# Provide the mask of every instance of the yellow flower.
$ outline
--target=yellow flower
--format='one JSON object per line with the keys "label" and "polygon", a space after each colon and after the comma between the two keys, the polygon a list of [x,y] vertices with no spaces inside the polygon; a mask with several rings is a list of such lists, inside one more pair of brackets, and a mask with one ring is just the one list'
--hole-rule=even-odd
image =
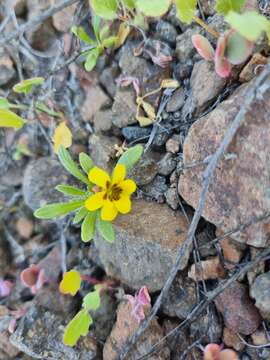
{"label": "yellow flower", "polygon": [[113,171],[112,178],[103,170],[97,167],[91,169],[88,176],[90,181],[98,186],[99,191],[87,199],[84,206],[90,211],[94,211],[101,208],[101,219],[105,221],[113,221],[119,212],[123,214],[130,212],[131,208],[131,203],[130,196],[136,189],[136,185],[134,181],[129,179],[125,180],[126,173],[126,169],[124,165],[118,164]]}

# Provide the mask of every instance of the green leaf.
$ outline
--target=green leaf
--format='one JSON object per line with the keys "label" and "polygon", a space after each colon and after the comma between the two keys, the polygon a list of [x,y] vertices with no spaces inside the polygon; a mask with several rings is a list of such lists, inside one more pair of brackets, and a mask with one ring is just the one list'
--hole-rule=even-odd
{"label": "green leaf", "polygon": [[102,27],[99,33],[99,38],[101,42],[109,35],[110,28],[106,23],[106,25]]}
{"label": "green leaf", "polygon": [[235,32],[228,36],[228,38],[225,51],[225,56],[226,58],[231,64],[236,65],[243,63],[250,55],[252,51],[253,47],[253,43],[248,40],[238,33],[236,32]]}
{"label": "green leaf", "polygon": [[270,27],[270,21],[262,15],[255,11],[252,11],[240,14],[234,12],[230,12],[224,19],[231,25],[233,29],[237,31],[243,36],[249,40],[255,42],[259,37],[263,31],[268,32]]}
{"label": "green leaf", "polygon": [[117,0],[91,0],[90,3],[95,13],[102,18],[106,19],[107,20],[112,20],[116,18],[117,12]]}
{"label": "green leaf", "polygon": [[42,219],[51,219],[59,217],[67,214],[83,206],[85,201],[81,200],[75,200],[65,203],[59,203],[49,204],[42,207],[38,209],[34,212],[34,216],[37,218]]}
{"label": "green leaf", "polygon": [[168,10],[171,4],[171,0],[137,0],[136,2],[136,6],[138,10],[142,12],[144,15],[152,17],[158,17],[164,15]]}
{"label": "green leaf", "polygon": [[10,105],[9,101],[5,98],[4,97],[0,97],[0,109],[9,109]]}
{"label": "green leaf", "polygon": [[72,347],[72,346],[76,345],[77,341],[79,340],[80,336],[85,336],[88,334],[89,328],[93,321],[89,313],[84,309],[80,311],[79,311],[74,318],[70,321],[65,330],[64,336],[63,339],[64,344]]}
{"label": "green leaf", "polygon": [[81,237],[83,242],[88,242],[93,239],[95,231],[96,217],[96,211],[94,212],[88,212],[88,213],[84,219],[81,229]]}
{"label": "green leaf", "polygon": [[79,155],[79,159],[80,165],[87,175],[88,175],[89,171],[93,168],[95,164],[94,163],[90,156],[83,152],[82,151]]}
{"label": "green leaf", "polygon": [[224,15],[228,14],[231,11],[240,12],[240,11],[245,3],[247,1],[245,0],[217,0],[216,3],[215,7],[216,11]]}
{"label": "green leaf", "polygon": [[97,60],[99,56],[100,52],[98,48],[91,49],[88,53],[85,63],[85,69],[90,72],[96,66]]}
{"label": "green leaf", "polygon": [[107,241],[111,243],[113,242],[115,238],[115,234],[114,229],[111,223],[107,221],[105,221],[100,218],[100,213],[97,219],[97,226],[98,230],[103,238]]}
{"label": "green leaf", "polygon": [[96,311],[100,306],[100,291],[98,290],[88,293],[83,299],[83,302],[82,306],[83,306],[85,310],[89,311],[90,310]]}
{"label": "green leaf", "polygon": [[40,85],[44,83],[45,79],[41,77],[34,77],[36,78],[32,78],[24,80],[17,84],[13,86],[13,91],[17,93],[22,93],[26,94],[32,91],[34,85]]}
{"label": "green leaf", "polygon": [[135,146],[130,148],[126,151],[124,153],[119,159],[117,163],[118,164],[123,164],[126,168],[127,171],[129,171],[140,159],[143,153],[143,148],[141,145],[137,145]]}
{"label": "green leaf", "polygon": [[68,151],[62,145],[61,144],[58,152],[58,156],[61,163],[66,170],[72,175],[79,180],[83,182],[88,185],[89,185],[89,182],[87,177],[81,172],[76,164],[71,157]]}
{"label": "green leaf", "polygon": [[85,217],[88,213],[88,210],[84,207],[83,206],[80,210],[79,209],[73,219],[73,222],[72,222],[74,225],[80,223]]}
{"label": "green leaf", "polygon": [[181,21],[185,23],[191,23],[192,20],[196,9],[197,4],[197,0],[175,0],[176,8],[177,10],[177,14]]}
{"label": "green leaf", "polygon": [[92,25],[96,39],[99,41],[99,37],[101,21],[100,17],[95,14],[92,14]]}
{"label": "green leaf", "polygon": [[123,4],[128,8],[130,9],[134,9],[136,6],[136,0],[122,0]]}
{"label": "green leaf", "polygon": [[112,36],[110,37],[109,37],[103,40],[102,45],[102,46],[106,48],[110,48],[114,46],[118,38],[116,37],[118,36]]}
{"label": "green leaf", "polygon": [[0,109],[0,127],[11,127],[16,129],[20,129],[25,123],[25,120],[13,112],[9,110],[4,109]]}
{"label": "green leaf", "polygon": [[60,184],[55,187],[56,190],[66,195],[71,196],[86,196],[86,191],[84,191],[76,187],[69,185],[64,184]]}
{"label": "green leaf", "polygon": [[95,41],[92,39],[90,37],[83,28],[84,27],[79,27],[73,26],[71,29],[71,30],[79,39],[87,44],[92,46],[96,46],[97,45],[96,41]]}
{"label": "green leaf", "polygon": [[55,117],[62,117],[62,114],[60,112],[56,112],[52,110],[42,102],[38,101],[35,103],[36,109],[49,115]]}

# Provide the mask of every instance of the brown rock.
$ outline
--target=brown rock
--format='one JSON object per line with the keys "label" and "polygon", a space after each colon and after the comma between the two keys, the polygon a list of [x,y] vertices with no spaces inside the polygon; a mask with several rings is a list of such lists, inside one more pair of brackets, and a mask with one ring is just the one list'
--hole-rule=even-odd
{"label": "brown rock", "polygon": [[[108,337],[103,350],[103,360],[115,360],[128,339],[135,333],[139,326],[139,323],[132,317],[131,312],[132,308],[129,302],[121,302],[117,311],[117,320],[109,337]],[[133,349],[126,358],[129,360],[134,360],[147,353],[153,345],[163,338],[163,331],[155,318],[150,324],[150,325],[138,341]],[[162,349],[147,357],[152,360],[163,360],[170,359],[170,349],[165,344]]]}
{"label": "brown rock", "polygon": [[261,317],[258,311],[250,299],[248,294],[248,290],[246,286],[238,282],[235,282],[224,290],[220,295],[218,295],[215,301],[215,304],[218,310],[222,313],[224,320],[225,325],[227,328],[235,333],[239,333],[244,335],[248,335],[253,333],[259,326],[261,322]]}
{"label": "brown rock", "polygon": [[[225,263],[226,268],[230,269],[234,268],[234,266],[240,262],[243,256],[245,249],[245,245],[238,242],[237,242],[229,237],[227,237],[219,241],[220,246],[221,246]],[[217,236],[221,236],[221,233],[217,232]]]}
{"label": "brown rock", "polygon": [[219,257],[214,257],[210,259],[202,261],[200,263],[192,265],[188,273],[189,278],[193,279],[195,281],[199,281],[212,279],[223,278],[225,275],[225,271],[220,261]]}
{"label": "brown rock", "polygon": [[113,119],[113,124],[118,127],[122,128],[132,124],[134,124],[138,121],[135,119],[137,107],[136,102],[136,98],[134,90],[130,88],[131,89],[117,89],[115,96],[113,105],[112,110],[114,116]]}
{"label": "brown rock", "polygon": [[166,151],[171,153],[176,154],[179,152],[180,148],[180,137],[178,135],[174,134],[168,141],[167,139],[166,146]]}
{"label": "brown rock", "polygon": [[238,335],[234,333],[229,329],[225,327],[223,331],[223,341],[226,346],[226,347],[230,347],[236,350],[237,351],[242,351],[245,347],[245,345],[241,340]]}
{"label": "brown rock", "polygon": [[29,219],[24,217],[20,217],[17,221],[16,224],[16,228],[20,236],[26,239],[29,239],[33,231],[34,226],[33,222]]}
{"label": "brown rock", "polygon": [[[175,261],[179,247],[182,245],[185,239],[187,228],[187,223],[184,215],[179,212],[172,211],[167,205],[141,200],[135,200],[132,205],[132,212],[124,216],[119,215],[114,223],[116,235],[115,241],[111,243],[106,242],[99,234],[95,235],[94,242],[99,252],[101,262],[102,262],[108,275],[119,279],[124,283],[133,288],[137,289],[145,285],[151,293],[160,290],[164,284]],[[180,268],[183,269],[187,264],[189,257],[189,251],[183,258]]]}
{"label": "brown rock", "polygon": [[262,71],[264,67],[267,63],[267,58],[262,55],[259,53],[255,53],[250,60],[246,65],[241,72],[239,76],[239,80],[242,82],[247,82],[251,80]]}
{"label": "brown rock", "polygon": [[[76,3],[72,5],[67,7],[53,15],[52,19],[53,25],[55,28],[57,30],[64,33],[69,31],[71,27],[73,24],[73,18],[77,5]],[[54,3],[58,2],[56,0],[52,0],[53,4]]]}
{"label": "brown rock", "polygon": [[185,92],[183,88],[180,88],[176,90],[172,95],[166,106],[166,108],[167,112],[174,112],[180,110],[184,104],[185,96]]}
{"label": "brown rock", "polygon": [[259,345],[264,345],[268,343],[268,341],[265,330],[262,328],[258,328],[252,335],[251,333],[251,338],[254,345],[258,346]]}
{"label": "brown rock", "polygon": [[[265,265],[266,267],[265,261],[261,261],[257,266],[248,271],[247,276],[248,281],[250,286],[252,285],[257,276],[264,273],[265,271]],[[250,251],[251,259],[252,260],[257,256],[259,255],[260,251],[260,249],[258,249],[250,247]]]}
{"label": "brown rock", "polygon": [[[246,223],[257,216],[261,216],[270,210],[270,180],[268,170],[270,166],[268,153],[270,152],[270,126],[268,112],[270,104],[270,85],[269,81],[261,87],[260,96],[254,101],[245,117],[245,122],[238,131],[228,150],[228,154],[235,154],[234,158],[230,160],[223,158],[218,164],[207,195],[203,216],[209,221],[213,223],[224,232],[235,228]],[[202,160],[215,152],[223,138],[228,127],[238,112],[250,85],[244,85],[235,94],[221,104],[209,114],[195,122],[191,128],[184,144],[184,164]],[[206,166],[198,166],[183,172],[179,182],[179,193],[190,205],[196,208],[201,191],[202,183],[202,176]],[[231,235],[235,240],[259,247],[266,246],[269,232],[269,225],[265,222],[260,222],[246,228],[243,232]]]}
{"label": "brown rock", "polygon": [[112,118],[113,116],[112,111],[111,109],[108,109],[104,110],[100,110],[94,115],[93,124],[94,122],[95,132],[107,131],[111,129],[112,125]]}
{"label": "brown rock", "polygon": [[10,333],[9,335],[8,331],[1,331],[0,334],[0,360],[11,360],[13,359],[19,354],[20,350],[19,350],[10,343],[9,339]]}
{"label": "brown rock", "polygon": [[0,48],[0,86],[7,84],[13,77],[15,75],[15,71],[13,67],[13,63],[10,57],[2,52]]}
{"label": "brown rock", "polygon": [[103,91],[100,86],[96,85],[91,85],[87,88],[86,93],[86,97],[82,106],[81,110],[81,114],[82,118],[85,122],[92,121],[93,121],[93,118],[97,111],[101,109],[110,105],[110,100],[108,96]]}

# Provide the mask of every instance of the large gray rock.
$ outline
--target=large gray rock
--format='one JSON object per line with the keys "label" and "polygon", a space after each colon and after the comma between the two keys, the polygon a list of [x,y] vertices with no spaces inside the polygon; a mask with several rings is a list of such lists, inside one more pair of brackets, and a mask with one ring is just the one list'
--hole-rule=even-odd
{"label": "large gray rock", "polygon": [[258,276],[255,280],[253,284],[251,285],[250,292],[251,297],[256,301],[255,305],[259,310],[262,316],[269,321],[270,319],[270,272],[267,272],[263,274]]}
{"label": "large gray rock", "polygon": [[[160,290],[168,276],[176,258],[178,249],[183,243],[185,239],[187,228],[186,218],[179,212],[177,213],[173,211],[166,205],[147,202],[143,200],[138,200],[133,202],[132,210],[130,214],[123,216],[119,215],[114,223],[116,234],[115,243],[107,243],[100,235],[96,234],[94,240],[95,244],[99,251],[100,258],[108,275],[118,279],[132,288],[137,289],[146,285],[151,292]],[[189,252],[182,258],[181,270],[188,264]]]}
{"label": "large gray rock", "polygon": [[[269,175],[270,161],[270,125],[269,118],[270,96],[270,84],[269,80],[261,87],[259,95],[251,105],[249,110],[245,116],[245,121],[236,134],[227,151],[228,154],[235,154],[231,160],[224,158],[219,161],[209,189],[203,213],[203,217],[214,224],[224,232],[235,228],[250,221],[256,217],[261,216],[270,210],[270,179]],[[232,96],[221,104],[209,114],[195,122],[191,128],[184,144],[184,165],[203,160],[208,156],[214,154],[229,127],[239,110],[251,85],[244,85]],[[183,172],[179,182],[179,193],[190,205],[196,208],[202,187],[202,179],[205,166],[198,166]],[[269,242],[269,221],[264,221],[247,227],[244,231],[230,235],[234,239],[256,247],[265,247]]]}

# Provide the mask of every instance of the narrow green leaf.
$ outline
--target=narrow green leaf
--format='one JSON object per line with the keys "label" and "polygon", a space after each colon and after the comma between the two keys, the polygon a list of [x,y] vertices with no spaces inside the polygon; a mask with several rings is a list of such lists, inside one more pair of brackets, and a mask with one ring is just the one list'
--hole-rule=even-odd
{"label": "narrow green leaf", "polygon": [[72,175],[79,180],[83,182],[88,185],[89,185],[89,182],[87,177],[81,172],[76,164],[71,157],[68,151],[62,145],[61,144],[58,152],[58,156],[61,163],[66,170]]}
{"label": "narrow green leaf", "polygon": [[263,31],[268,32],[270,27],[270,22],[267,18],[260,14],[255,11],[249,11],[251,12],[246,12],[242,14],[234,13],[236,12],[230,12],[224,19],[231,25],[233,29],[237,31],[243,36],[249,40],[255,42],[259,37]]}
{"label": "narrow green leaf", "polygon": [[16,129],[20,129],[25,123],[25,120],[13,112],[9,110],[4,109],[0,109],[0,127],[11,127]]}
{"label": "narrow green leaf", "polygon": [[111,223],[107,221],[105,221],[100,218],[100,213],[97,219],[97,226],[98,230],[103,238],[107,241],[111,243],[113,242],[115,238],[115,234],[114,229]]}
{"label": "narrow green leaf", "polygon": [[32,78],[24,80],[17,84],[13,86],[13,91],[17,93],[22,93],[26,94],[32,91],[34,85],[40,85],[44,83],[45,79],[41,77],[34,77],[36,78]]}
{"label": "narrow green leaf", "polygon": [[93,48],[95,49],[89,50],[89,51],[84,65],[86,70],[90,72],[90,70],[91,72],[96,65],[97,61],[97,60],[100,54],[100,52],[98,48]]}
{"label": "narrow green leaf", "polygon": [[81,200],[76,200],[65,203],[59,203],[49,204],[42,207],[38,209],[34,212],[34,216],[37,218],[42,219],[51,219],[59,217],[67,214],[83,206],[85,201]]}
{"label": "narrow green leaf", "polygon": [[88,213],[84,219],[81,228],[81,237],[83,242],[88,242],[93,239],[95,231],[96,217],[96,211],[94,212],[88,212]]}
{"label": "narrow green leaf", "polygon": [[88,210],[84,207],[82,207],[82,208],[78,210],[73,219],[73,222],[72,222],[74,225],[80,223],[85,217],[88,213]]}
{"label": "narrow green leaf", "polygon": [[177,14],[181,21],[185,23],[189,23],[192,21],[196,8],[197,4],[197,0],[175,0],[176,8],[177,10]]}
{"label": "narrow green leaf", "polygon": [[124,153],[119,159],[118,162],[118,164],[122,164],[125,166],[127,171],[129,171],[140,159],[143,153],[143,148],[141,145],[137,145],[135,146],[130,148],[126,151]]}
{"label": "narrow green leaf", "polygon": [[112,20],[116,18],[117,12],[117,0],[91,0],[90,3],[91,6],[96,14],[102,18],[106,19],[107,20]]}
{"label": "narrow green leaf", "polygon": [[80,165],[87,175],[88,175],[89,171],[93,168],[95,164],[94,163],[90,156],[83,152],[82,151],[79,155],[79,159]]}
{"label": "narrow green leaf", "polygon": [[90,38],[90,37],[82,27],[73,26],[71,29],[71,30],[73,33],[75,35],[82,41],[89,45],[94,46],[96,46],[97,42]]}
{"label": "narrow green leaf", "polygon": [[10,105],[9,101],[5,98],[4,97],[0,97],[0,109],[9,109]]}
{"label": "narrow green leaf", "polygon": [[99,41],[100,40],[99,37],[101,21],[100,17],[93,13],[92,16],[92,25],[96,39]]}
{"label": "narrow green leaf", "polygon": [[144,15],[152,17],[158,17],[164,15],[168,10],[171,4],[171,0],[154,0],[156,1],[148,0],[137,0],[136,2],[136,6],[138,10],[142,12]]}
{"label": "narrow green leaf", "polygon": [[116,37],[118,36],[112,36],[110,37],[109,37],[103,40],[102,45],[103,46],[106,48],[110,48],[114,46],[118,38]]}
{"label": "narrow green leaf", "polygon": [[37,110],[45,113],[51,116],[56,117],[62,117],[62,114],[60,112],[56,112],[52,110],[42,102],[38,101],[35,104],[35,106]]}
{"label": "narrow green leaf", "polygon": [[72,347],[72,346],[76,345],[77,341],[79,340],[80,336],[85,336],[88,334],[89,328],[93,321],[89,313],[84,309],[80,311],[79,311],[74,318],[70,321],[65,330],[64,336],[63,338],[64,344]]}
{"label": "narrow green leaf", "polygon": [[101,42],[107,37],[108,37],[110,29],[110,28],[106,23],[106,25],[102,27],[99,33],[99,38]]}
{"label": "narrow green leaf", "polygon": [[83,305],[84,309],[88,311],[91,310],[96,311],[100,306],[100,291],[98,290],[88,293],[83,299]]}
{"label": "narrow green leaf", "polygon": [[240,12],[240,11],[245,3],[247,1],[245,0],[217,0],[216,3],[215,7],[216,11],[224,15],[228,14],[231,11]]}
{"label": "narrow green leaf", "polygon": [[69,185],[64,184],[60,184],[55,187],[56,190],[66,195],[71,196],[85,196],[87,195],[86,191],[84,191],[76,187]]}

